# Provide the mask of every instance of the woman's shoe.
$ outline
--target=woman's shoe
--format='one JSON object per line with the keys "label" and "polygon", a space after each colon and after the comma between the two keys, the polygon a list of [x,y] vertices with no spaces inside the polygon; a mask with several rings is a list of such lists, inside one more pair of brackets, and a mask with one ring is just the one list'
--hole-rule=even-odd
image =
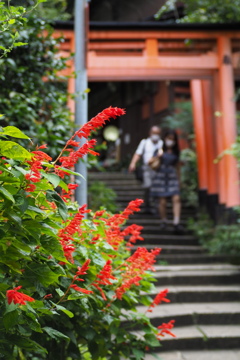
{"label": "woman's shoe", "polygon": [[174,227],[174,233],[180,235],[184,233],[184,227],[180,224],[175,224]]}

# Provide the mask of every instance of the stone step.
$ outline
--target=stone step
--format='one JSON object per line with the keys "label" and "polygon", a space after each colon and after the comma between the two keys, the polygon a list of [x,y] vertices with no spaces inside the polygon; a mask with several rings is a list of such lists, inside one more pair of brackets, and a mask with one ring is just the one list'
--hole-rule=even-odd
{"label": "stone step", "polygon": [[[213,285],[191,286],[186,286],[167,286],[169,292],[167,298],[170,300],[172,304],[183,303],[191,303],[214,302],[221,302],[240,301],[240,285],[227,285],[223,286],[221,285],[217,285],[211,286]],[[158,286],[155,291],[151,295],[152,298],[164,288]],[[163,305],[166,303],[162,303]]]}
{"label": "stone step", "polygon": [[[145,211],[141,211],[131,215],[130,220],[135,222],[144,220],[146,222],[150,220],[154,220],[159,222],[159,216],[157,213],[153,214],[147,214],[143,212]],[[184,218],[184,220],[188,220],[190,216],[190,218],[195,218],[196,215],[195,214],[193,211],[193,210],[186,212],[185,213],[185,209],[182,213],[181,218],[181,222]],[[169,210],[167,213],[168,217],[168,221],[171,221],[173,217],[173,215],[171,211]]]}
{"label": "stone step", "polygon": [[[159,264],[154,265],[155,270],[159,272],[163,271],[171,273],[172,272],[178,272],[182,271],[186,272],[197,271],[206,271],[217,270],[222,271],[226,270],[226,271],[230,270],[233,271],[240,272],[240,266],[227,263],[225,264],[220,263],[218,264],[207,264],[201,263],[203,264],[194,265],[196,264],[189,265],[185,264],[179,265],[157,265]],[[239,286],[240,284],[240,278],[239,280]]]}
{"label": "stone step", "polygon": [[131,185],[140,187],[142,186],[138,184],[140,183],[134,178],[127,178],[124,176],[123,176],[119,178],[114,178],[114,177],[110,179],[104,178],[94,177],[96,178],[89,179],[89,183],[91,184],[91,182],[100,181],[104,182],[107,186],[111,187],[115,185],[116,186],[122,185],[121,184],[126,186]]}
{"label": "stone step", "polygon": [[146,234],[145,235],[143,231],[142,236],[144,239],[144,241],[137,241],[136,245],[138,246],[142,246],[152,248],[160,246],[170,245],[173,246],[183,246],[181,247],[188,246],[193,246],[198,245],[198,241],[196,238],[188,236],[189,235],[179,235],[179,239],[177,235],[164,234],[163,232],[161,235]]}
{"label": "stone step", "polygon": [[[161,304],[152,309],[152,312],[148,312],[147,315],[151,322],[154,326],[158,326],[162,323],[165,323],[173,319],[175,320],[175,330],[179,327],[197,325],[195,326],[210,325],[240,325],[240,302],[213,302],[193,303],[189,302],[191,303],[169,304],[170,303],[163,305]],[[141,313],[146,313],[146,306],[139,306],[137,310]]]}
{"label": "stone step", "polygon": [[[161,342],[162,346],[158,348],[163,351],[171,351],[178,350],[176,351],[187,350],[201,350],[220,349],[239,349],[240,327],[239,325],[205,325],[201,326],[185,326],[178,328],[176,328],[174,332],[177,338],[173,338],[168,335]],[[157,348],[154,348],[155,352]],[[190,360],[196,360],[194,358]],[[230,360],[227,357],[226,360]]]}
{"label": "stone step", "polygon": [[[127,220],[127,225],[134,224],[136,224],[144,227],[144,229],[147,227],[155,227],[159,232],[160,221],[159,217],[156,216],[147,218],[139,217],[138,219],[137,217],[133,218],[132,215],[128,221]],[[172,225],[173,219],[168,218],[167,230],[169,231],[173,228]],[[185,231],[189,231],[186,229],[187,222],[182,220],[181,219],[181,224],[185,227]]]}
{"label": "stone step", "polygon": [[[182,234],[175,234],[175,229],[173,225],[167,224],[163,231],[160,227],[160,225],[156,226],[145,226],[142,230],[142,235],[148,239],[157,239],[161,236],[164,236],[169,239],[169,241],[173,239],[175,242],[175,240],[180,240],[193,241],[197,244],[198,242],[197,238],[190,234],[192,233],[186,229],[181,223],[182,228],[183,226]],[[178,239],[178,235],[180,238]],[[139,223],[136,224],[139,225]]]}
{"label": "stone step", "polygon": [[90,180],[101,179],[122,179],[120,178],[129,179],[135,179],[135,175],[134,173],[120,172],[93,172],[89,171],[88,176]]}
{"label": "stone step", "polygon": [[224,270],[191,270],[191,272],[187,271],[157,271],[154,276],[157,280],[156,284],[160,285],[165,287],[173,285],[195,285],[193,286],[200,285],[214,285],[239,284],[240,275],[240,271],[236,270],[228,270],[222,269]]}
{"label": "stone step", "polygon": [[[144,239],[144,242],[141,241],[137,242],[137,246],[142,245],[148,244],[148,246],[153,247],[157,247],[155,246],[160,244],[173,245],[183,245],[181,246],[190,245],[198,245],[198,239],[192,235],[186,234],[176,235],[178,234],[163,233],[159,231],[159,233],[157,234],[147,232],[146,234],[143,228],[142,235]],[[150,242],[151,245],[149,245]]]}
{"label": "stone step", "polygon": [[[200,351],[185,351],[187,350],[179,351],[174,351],[164,352],[166,351],[155,353],[155,354],[159,359],[164,360],[239,360],[240,358],[240,346],[239,344],[239,348],[234,350],[205,350],[201,349]],[[147,354],[144,359],[145,360],[152,360],[154,359],[153,355],[149,354]],[[164,347],[164,341],[163,339],[162,343],[163,349]]]}
{"label": "stone step", "polygon": [[217,263],[221,262],[226,263],[230,261],[231,259],[229,256],[221,255],[197,254],[161,254],[157,257],[157,261],[161,263],[172,265],[183,264],[198,264],[207,263],[205,264],[213,263]]}
{"label": "stone step", "polygon": [[[188,245],[184,246],[178,245],[164,245],[164,239],[162,244],[160,238],[157,247],[162,249],[160,255],[173,254],[199,254],[204,253],[204,251],[201,246],[197,246],[193,245],[194,246]],[[154,247],[152,245],[148,245],[146,239],[144,242],[144,247],[148,249],[149,250],[150,250]],[[132,249],[132,251],[134,251],[139,247],[143,246],[143,242],[141,240],[141,244],[139,241],[137,246],[133,246]]]}

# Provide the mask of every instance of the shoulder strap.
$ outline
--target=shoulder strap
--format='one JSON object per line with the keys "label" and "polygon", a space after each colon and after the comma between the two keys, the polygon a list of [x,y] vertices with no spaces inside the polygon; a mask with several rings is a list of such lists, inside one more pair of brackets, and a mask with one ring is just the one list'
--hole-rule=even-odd
{"label": "shoulder strap", "polygon": [[144,143],[142,155],[143,156],[145,152],[146,144],[147,139],[144,139]]}

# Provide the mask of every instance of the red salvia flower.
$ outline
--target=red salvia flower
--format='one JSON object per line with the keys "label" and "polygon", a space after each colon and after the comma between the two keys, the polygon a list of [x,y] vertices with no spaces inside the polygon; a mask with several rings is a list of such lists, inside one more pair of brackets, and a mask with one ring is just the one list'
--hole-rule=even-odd
{"label": "red salvia flower", "polygon": [[26,192],[31,192],[35,191],[36,187],[34,184],[28,184],[26,188],[25,189]]}
{"label": "red salvia flower", "polygon": [[100,291],[102,296],[105,301],[106,299],[106,297],[103,290],[100,286],[101,285],[110,285],[112,284],[110,280],[118,280],[112,275],[112,271],[111,260],[107,260],[106,264],[104,266],[100,272],[97,276],[97,279],[91,284],[95,287]]}
{"label": "red salvia flower", "polygon": [[10,303],[14,302],[14,304],[26,305],[26,301],[32,302],[36,300],[33,298],[23,293],[17,291],[22,288],[22,286],[18,286],[11,290],[8,290],[6,293],[8,304],[12,304]]}
{"label": "red salvia flower", "polygon": [[158,329],[162,330],[157,334],[158,339],[161,335],[162,336],[164,337],[166,333],[167,334],[172,335],[170,336],[175,337],[177,336],[170,331],[174,326],[175,320],[172,320],[167,323],[164,323],[160,326],[158,326]]}
{"label": "red salvia flower", "polygon": [[75,280],[73,281],[78,280],[82,280],[83,282],[83,280],[78,278],[79,276],[87,274],[87,270],[89,269],[89,265],[91,261],[90,259],[87,259],[81,267],[78,267],[78,270],[75,275],[73,279]]}
{"label": "red salvia flower", "polygon": [[135,224],[133,224],[125,228],[121,233],[121,235],[126,236],[131,235],[129,239],[127,244],[125,244],[129,247],[130,247],[134,246],[132,244],[136,243],[137,240],[139,240],[143,241],[144,239],[141,235],[140,237],[141,231],[144,228],[141,226],[139,226]]}
{"label": "red salvia flower", "polygon": [[110,107],[106,109],[105,109],[94,117],[88,122],[81,127],[75,134],[74,137],[77,136],[80,138],[85,137],[83,138],[87,138],[90,136],[91,132],[101,127],[108,121],[112,118],[114,118],[114,119],[118,116],[120,116],[125,114],[125,110],[115,107]]}
{"label": "red salvia flower", "polygon": [[149,307],[148,312],[152,312],[151,308],[152,308],[161,303],[161,302],[165,302],[169,303],[170,301],[170,300],[166,298],[166,297],[168,293],[168,289],[167,289],[160,291],[153,300]]}
{"label": "red salvia flower", "polygon": [[85,294],[89,294],[94,292],[93,291],[82,288],[77,286],[78,285],[72,284],[71,283],[70,287],[77,291],[81,292]]}
{"label": "red salvia flower", "polygon": [[79,148],[75,151],[69,152],[71,153],[67,156],[63,156],[59,158],[59,160],[64,168],[72,168],[78,161],[81,158],[85,155],[89,153],[94,146],[96,145],[96,141],[95,139],[91,139],[85,143]]}
{"label": "red salvia flower", "polygon": [[125,292],[133,285],[140,286],[139,281],[142,279],[141,276],[136,275],[136,276],[133,277],[123,282],[122,285],[117,288],[115,292],[117,298],[121,300]]}
{"label": "red salvia flower", "polygon": [[47,294],[42,298],[47,299],[48,299],[53,297],[52,294]]}
{"label": "red salvia flower", "polygon": [[161,249],[153,249],[149,251],[145,248],[141,248],[139,247],[132,256],[127,259],[123,265],[124,268],[125,266],[125,270],[122,274],[123,283],[117,288],[115,292],[117,298],[121,299],[125,291],[129,289],[133,284],[138,285],[145,271],[150,270],[154,270],[152,265],[156,262],[155,258],[159,253]]}
{"label": "red salvia flower", "polygon": [[76,232],[80,237],[81,235],[81,227],[80,227],[82,219],[84,218],[84,214],[90,212],[88,211],[91,211],[86,209],[86,205],[83,205],[83,206],[79,208],[78,212],[74,217],[68,224],[65,228],[59,230],[58,235],[60,243],[62,246],[64,254],[67,260],[73,263],[73,255],[72,255],[75,249],[75,247],[73,244],[74,241],[73,236]]}

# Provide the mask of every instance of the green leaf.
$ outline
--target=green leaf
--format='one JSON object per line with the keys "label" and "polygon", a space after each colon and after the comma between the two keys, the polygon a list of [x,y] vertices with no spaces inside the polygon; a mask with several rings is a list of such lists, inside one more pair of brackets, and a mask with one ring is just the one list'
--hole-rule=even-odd
{"label": "green leaf", "polygon": [[65,340],[70,340],[69,337],[62,333],[57,330],[54,329],[50,327],[43,327],[43,330],[52,338],[56,340],[64,339]]}
{"label": "green leaf", "polygon": [[1,185],[0,187],[0,192],[5,198],[9,200],[13,203],[15,203],[15,201],[11,193],[3,187]]}
{"label": "green leaf", "polygon": [[24,139],[29,139],[27,140],[31,139],[20,130],[17,127],[13,126],[8,126],[3,128],[3,135],[11,136],[12,137]]}
{"label": "green leaf", "polygon": [[27,45],[29,43],[15,42],[14,42],[13,46],[15,46],[15,47]]}
{"label": "green leaf", "polygon": [[18,310],[16,309],[13,311],[9,312],[4,315],[3,319],[3,323],[6,330],[8,330],[14,327],[18,322]]}
{"label": "green leaf", "polygon": [[155,347],[160,345],[159,341],[154,334],[145,334],[144,337],[146,341],[150,346]]}
{"label": "green leaf", "polygon": [[144,358],[145,353],[142,351],[136,348],[132,348],[132,351],[137,360],[145,359]]}
{"label": "green leaf", "polygon": [[68,209],[65,203],[62,199],[57,192],[51,190],[47,190],[46,193],[46,197],[48,201],[53,202],[55,203],[58,209],[59,214],[64,221],[66,221],[68,217]]}
{"label": "green leaf", "polygon": [[31,153],[29,152],[24,148],[18,144],[14,142],[10,141],[0,141],[0,152],[1,156],[4,156],[8,158],[16,160],[20,160],[31,159],[32,157]]}
{"label": "green leaf", "polygon": [[46,353],[47,352],[44,348],[34,341],[33,341],[26,337],[17,335],[16,334],[10,335],[9,333],[8,337],[8,341],[14,345],[18,346],[20,348],[28,350],[32,350],[37,351],[35,350],[40,349]]}
{"label": "green leaf", "polygon": [[63,312],[70,318],[74,317],[74,314],[70,311],[68,310],[64,307],[60,305],[54,304],[52,301],[52,303],[55,307],[56,309],[61,311]]}
{"label": "green leaf", "polygon": [[55,289],[55,290],[60,297],[61,297],[65,294],[64,293],[60,288],[59,288]]}
{"label": "green leaf", "polygon": [[45,172],[41,172],[42,176],[46,178],[54,187],[55,189],[58,186],[61,180],[59,176],[55,174],[50,174]]}
{"label": "green leaf", "polygon": [[84,179],[85,179],[83,175],[79,173],[68,169],[60,166],[57,168],[60,170],[62,170],[67,173],[70,174],[82,177]]}

